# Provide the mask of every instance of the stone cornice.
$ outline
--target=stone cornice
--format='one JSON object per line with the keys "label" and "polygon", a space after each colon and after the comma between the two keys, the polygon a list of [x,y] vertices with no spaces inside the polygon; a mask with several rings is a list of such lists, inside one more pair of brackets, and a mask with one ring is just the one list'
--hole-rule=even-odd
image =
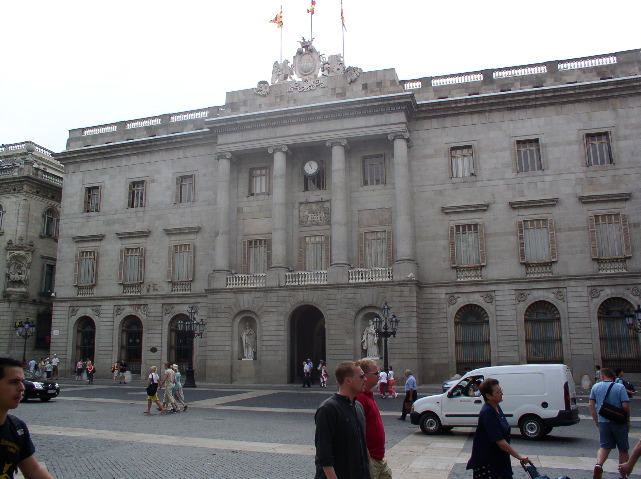
{"label": "stone cornice", "polygon": [[454,205],[440,207],[445,214],[462,213],[481,211],[486,211],[489,207],[489,203],[481,203],[480,204],[458,205]]}
{"label": "stone cornice", "polygon": [[621,193],[610,193],[587,195],[582,195],[578,196],[579,201],[582,203],[611,202],[612,201],[626,201],[630,199],[632,193],[626,192]]}
{"label": "stone cornice", "polygon": [[0,177],[0,195],[19,194],[28,194],[53,201],[59,204],[61,200],[62,185],[58,186],[46,181],[26,175],[14,176]]}
{"label": "stone cornice", "polygon": [[117,232],[115,233],[117,237],[121,239],[130,238],[144,238],[148,237],[151,233],[151,230],[139,230],[139,231]]}
{"label": "stone cornice", "polygon": [[568,103],[580,101],[591,101],[603,99],[641,94],[641,76],[636,75],[630,77],[575,84],[570,84],[507,92],[493,93],[457,98],[433,100],[418,103],[418,109],[415,114],[416,118],[427,118],[483,112],[491,110],[514,109]]}
{"label": "stone cornice", "polygon": [[94,235],[72,236],[72,240],[77,243],[81,242],[102,241],[106,235],[102,234],[94,234]]}
{"label": "stone cornice", "polygon": [[166,228],[162,230],[168,235],[189,234],[191,234],[198,233],[202,227],[198,226],[189,226],[187,227]]}
{"label": "stone cornice", "polygon": [[548,207],[555,206],[558,202],[558,198],[543,198],[541,199],[517,200],[509,202],[510,207],[514,209],[530,208],[537,207]]}

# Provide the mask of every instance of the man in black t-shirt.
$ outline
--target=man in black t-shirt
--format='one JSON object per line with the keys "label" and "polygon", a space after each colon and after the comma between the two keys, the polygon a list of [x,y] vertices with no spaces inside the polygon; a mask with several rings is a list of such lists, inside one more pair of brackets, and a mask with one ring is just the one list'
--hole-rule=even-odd
{"label": "man in black t-shirt", "polygon": [[35,448],[31,440],[29,432],[25,423],[14,416],[8,414],[9,410],[17,408],[21,400],[25,388],[23,384],[24,374],[20,362],[11,358],[0,358],[0,477],[12,479],[17,467],[26,479],[53,479],[46,469],[34,457]]}

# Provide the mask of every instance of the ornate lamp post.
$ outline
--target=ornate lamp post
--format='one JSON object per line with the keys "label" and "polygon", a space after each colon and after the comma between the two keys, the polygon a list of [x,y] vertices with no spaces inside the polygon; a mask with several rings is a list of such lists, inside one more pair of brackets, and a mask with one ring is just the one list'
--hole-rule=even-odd
{"label": "ornate lamp post", "polygon": [[396,336],[399,320],[395,314],[389,315],[391,308],[386,301],[382,309],[383,319],[378,316],[373,320],[375,329],[379,337],[384,338],[384,368],[386,372],[388,369],[388,338]]}
{"label": "ornate lamp post", "polygon": [[195,382],[193,364],[194,344],[194,340],[197,336],[202,338],[206,323],[202,318],[199,322],[196,318],[197,308],[193,306],[190,306],[187,311],[189,319],[180,319],[177,324],[177,327],[180,332],[184,332],[189,338],[189,364],[186,373],[186,380],[183,387],[196,388],[197,386]]}
{"label": "ornate lamp post", "polygon": [[24,339],[23,356],[22,362],[26,364],[26,348],[27,340],[35,335],[36,329],[36,325],[27,318],[24,322],[20,321],[16,322],[14,326],[17,336]]}
{"label": "ornate lamp post", "polygon": [[[637,333],[641,333],[641,306],[637,305],[635,312],[630,310],[625,313],[625,318],[626,324],[630,330],[634,329]],[[636,324],[634,323],[636,318]]]}

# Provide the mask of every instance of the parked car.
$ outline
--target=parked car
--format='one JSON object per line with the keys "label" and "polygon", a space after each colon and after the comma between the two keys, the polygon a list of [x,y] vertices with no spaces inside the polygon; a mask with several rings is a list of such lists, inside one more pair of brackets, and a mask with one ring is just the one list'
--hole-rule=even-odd
{"label": "parked car", "polygon": [[412,424],[419,425],[424,434],[436,434],[457,427],[477,427],[479,414],[484,402],[481,397],[474,395],[472,385],[475,381],[491,378],[498,379],[504,393],[501,406],[510,426],[519,428],[523,437],[529,439],[540,439],[551,432],[553,427],[572,425],[579,422],[579,418],[574,381],[570,369],[562,364],[531,364],[527,365],[499,366],[481,368],[468,372],[444,393],[418,399],[413,405],[410,416]]}
{"label": "parked car", "polygon": [[22,401],[25,402],[29,399],[39,399],[44,402],[49,401],[49,400],[58,396],[60,392],[60,387],[56,382],[43,378],[38,377],[37,375],[25,369],[23,384],[25,388]]}

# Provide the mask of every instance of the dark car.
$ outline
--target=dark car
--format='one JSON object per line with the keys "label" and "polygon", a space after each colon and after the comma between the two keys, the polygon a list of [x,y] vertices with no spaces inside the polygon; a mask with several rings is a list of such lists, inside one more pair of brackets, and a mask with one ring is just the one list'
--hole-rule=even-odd
{"label": "dark car", "polygon": [[43,378],[38,377],[37,375],[25,369],[23,384],[25,388],[22,401],[24,402],[30,399],[39,399],[42,401],[47,401],[58,396],[60,392],[60,387],[56,382]]}

